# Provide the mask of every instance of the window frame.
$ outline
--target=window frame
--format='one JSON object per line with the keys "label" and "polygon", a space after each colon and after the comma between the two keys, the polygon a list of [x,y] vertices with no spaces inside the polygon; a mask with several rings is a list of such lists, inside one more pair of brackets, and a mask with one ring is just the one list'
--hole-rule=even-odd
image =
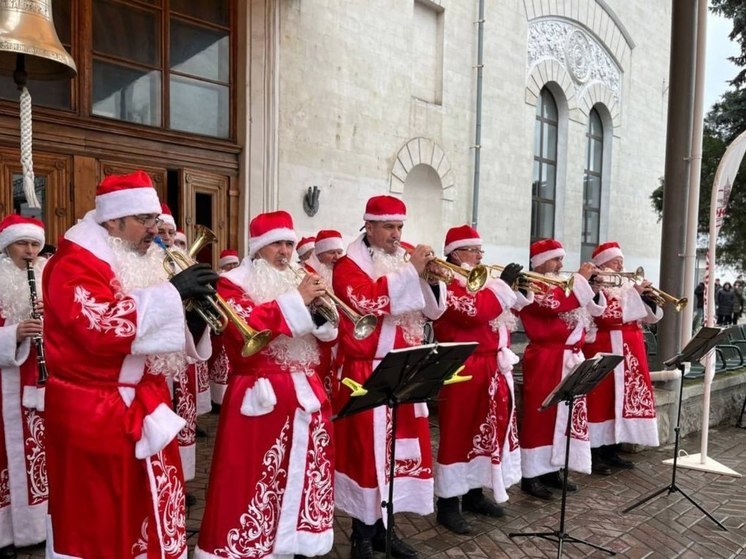
{"label": "window frame", "polygon": [[[534,152],[532,162],[533,168],[538,165],[538,184],[534,193],[534,175],[532,170],[532,175],[530,236],[531,242],[546,238],[553,238],[556,230],[557,182],[559,160],[560,118],[560,110],[558,102],[554,95],[548,88],[543,87],[537,100],[534,123],[535,132],[538,124],[538,139],[534,133]],[[554,169],[553,174],[553,186],[551,199],[540,195],[541,190],[540,185],[542,181],[545,165],[552,165]],[[542,231],[539,222],[542,213],[536,214],[534,208],[538,205],[540,209],[551,207],[552,222],[550,235]],[[554,160],[544,153],[544,146],[549,144],[545,140],[545,132],[551,126],[554,130]],[[544,116],[547,101],[551,101],[554,111],[557,116],[556,121]],[[538,144],[538,154],[535,148]]]}
{"label": "window frame", "polygon": [[[599,111],[594,106],[589,113],[585,136],[586,140],[586,153],[583,180],[583,204],[581,226],[581,259],[585,261],[589,259],[592,252],[601,240],[601,224],[604,189],[604,160],[606,151],[605,138],[605,128],[603,120]],[[596,242],[588,242],[587,216],[592,213],[597,215],[595,238]],[[599,189],[597,197],[598,205],[588,204],[592,197],[588,195],[590,176],[598,180]],[[592,169],[592,146],[596,143],[596,149],[600,150],[600,169]],[[597,135],[593,133],[594,118],[596,119],[600,131]]]}

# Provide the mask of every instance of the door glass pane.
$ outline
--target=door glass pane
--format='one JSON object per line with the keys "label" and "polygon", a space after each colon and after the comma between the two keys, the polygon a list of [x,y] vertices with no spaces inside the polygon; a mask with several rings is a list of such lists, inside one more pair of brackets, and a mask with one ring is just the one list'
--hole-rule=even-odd
{"label": "door glass pane", "polygon": [[93,67],[93,114],[153,126],[160,126],[161,120],[160,94],[161,90],[161,77],[159,71],[143,71],[107,63],[95,59]]}
{"label": "door glass pane", "polygon": [[219,25],[228,26],[230,22],[230,13],[228,0],[170,0],[170,7],[171,11],[176,12],[193,17],[197,19],[210,22]]}
{"label": "door glass pane", "polygon": [[197,26],[172,18],[171,23],[170,56],[171,69],[183,73],[215,81],[228,82],[229,78],[230,59],[229,38],[227,32],[214,30]]}
{"label": "door glass pane", "polygon": [[45,221],[46,216],[44,211],[45,205],[45,198],[47,183],[47,177],[43,175],[35,175],[35,190],[37,198],[40,202],[41,208],[30,208],[27,203],[23,188],[23,176],[19,173],[12,173],[13,195],[13,212],[28,217],[34,217]]}
{"label": "door glass pane", "polygon": [[[70,94],[71,84],[71,80],[59,80],[47,81],[29,80],[27,87],[31,96],[32,102],[32,111],[34,106],[42,106],[63,109],[71,109],[71,98]],[[3,76],[0,79],[0,98],[6,99],[15,102],[19,102],[20,94],[11,78]]]}
{"label": "door glass pane", "polygon": [[583,243],[595,245],[598,244],[599,220],[599,213],[594,211],[586,211],[584,214],[584,220]]}
{"label": "door glass pane", "polygon": [[547,89],[543,89],[541,93],[542,105],[542,113],[545,118],[554,122],[558,122],[558,113],[556,104],[551,93]]}
{"label": "door glass pane", "polygon": [[555,125],[544,123],[542,155],[545,159],[556,160],[557,138],[557,128]]}
{"label": "door glass pane", "polygon": [[155,11],[138,9],[133,6],[116,3],[106,0],[93,0],[93,48],[96,53],[109,55],[152,66],[160,66],[160,13]]}
{"label": "door glass pane", "polygon": [[542,174],[539,195],[541,198],[553,200],[555,196],[555,183],[556,169],[554,165],[545,163],[542,166]]}
{"label": "door glass pane", "polygon": [[548,203],[542,203],[540,206],[540,236],[549,238],[554,236],[554,204]]}
{"label": "door glass pane", "polygon": [[[211,194],[202,192],[195,192],[195,224],[203,225],[215,231],[215,227],[213,223],[213,197]],[[198,254],[196,258],[198,262],[204,262],[212,265],[213,261],[213,257],[214,243],[207,243]]]}
{"label": "door glass pane", "polygon": [[54,0],[52,4],[52,15],[55,29],[60,40],[64,45],[69,45],[71,41],[71,0]]}
{"label": "door glass pane", "polygon": [[600,176],[592,175],[587,175],[586,178],[585,201],[585,205],[594,208],[600,208],[601,182]]}
{"label": "door glass pane", "polygon": [[590,170],[591,170],[597,173],[601,173],[602,167],[603,145],[601,141],[595,139],[590,141],[591,147],[591,156],[590,160],[591,166]]}
{"label": "door glass pane", "polygon": [[229,107],[229,87],[184,77],[172,75],[170,93],[170,128],[200,134],[223,138],[228,137],[230,112]]}
{"label": "door glass pane", "polygon": [[538,160],[534,160],[533,166],[532,189],[532,196],[535,197],[539,196],[539,188],[541,177],[540,170],[541,166]]}

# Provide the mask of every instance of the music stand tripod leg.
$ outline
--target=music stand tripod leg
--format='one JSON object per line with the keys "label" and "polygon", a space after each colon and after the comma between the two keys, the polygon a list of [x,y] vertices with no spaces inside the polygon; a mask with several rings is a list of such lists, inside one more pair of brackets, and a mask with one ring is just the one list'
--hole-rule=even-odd
{"label": "music stand tripod leg", "polygon": [[381,504],[386,509],[387,519],[385,546],[385,555],[387,559],[391,559],[392,547],[392,541],[394,530],[394,511],[393,507],[394,491],[395,467],[396,434],[397,430],[398,404],[395,399],[391,398],[387,405],[391,410],[391,447],[389,463],[389,476],[388,499]]}
{"label": "music stand tripod leg", "polygon": [[572,536],[565,531],[566,502],[567,498],[567,487],[569,472],[569,460],[573,411],[574,413],[574,396],[570,395],[568,400],[563,401],[568,407],[568,415],[566,427],[565,458],[563,477],[563,485],[561,503],[560,525],[558,530],[547,532],[535,532],[513,533],[508,534],[509,538],[520,537],[539,537],[551,541],[556,541],[558,548],[557,559],[561,558],[563,550],[563,545],[565,541],[576,544],[582,544],[604,552],[612,556],[617,555],[614,551],[599,545]]}
{"label": "music stand tripod leg", "polygon": [[676,484],[677,464],[679,452],[680,436],[680,429],[683,401],[683,384],[685,368],[683,363],[678,365],[681,373],[678,398],[678,404],[676,424],[674,428],[675,436],[671,483],[668,485],[642,498],[621,511],[624,515],[634,509],[666,492],[670,495],[671,493],[678,492],[682,494],[689,502],[697,508],[724,531],[728,531],[726,527],[720,522],[710,513],[697,503],[684,491]]}

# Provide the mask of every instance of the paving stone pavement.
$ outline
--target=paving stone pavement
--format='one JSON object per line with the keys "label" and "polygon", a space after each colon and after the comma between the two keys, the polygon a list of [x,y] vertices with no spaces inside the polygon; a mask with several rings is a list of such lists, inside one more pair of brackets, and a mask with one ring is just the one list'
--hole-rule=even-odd
{"label": "paving stone pavement", "polygon": [[[645,496],[671,483],[671,467],[660,462],[672,456],[673,444],[635,454],[636,470],[614,472],[611,476],[587,476],[571,473],[571,479],[579,483],[580,491],[569,495],[567,503],[566,530],[568,534],[614,550],[619,558],[644,559],[746,558],[746,479],[719,475],[678,468],[676,482],[679,487],[726,526],[729,531],[723,532],[680,494],[667,492],[628,514],[621,514],[621,510]],[[507,533],[515,532],[555,530],[559,527],[560,498],[548,502],[529,497],[514,487],[509,490],[510,500],[505,505],[506,517],[494,519],[465,514],[474,532],[464,536],[455,535],[436,523],[434,514],[423,517],[401,513],[396,516],[396,525],[400,534],[418,549],[422,559],[491,558],[545,558],[557,556],[557,546],[551,542],[536,538],[519,538],[512,542]],[[196,496],[197,504],[188,510],[187,522],[190,550],[194,548],[203,511],[212,447],[217,427],[217,415],[210,414],[199,418],[199,422],[208,432],[208,438],[198,438],[197,477],[188,484],[188,491]],[[710,457],[739,472],[746,474],[746,430],[722,425],[710,431]],[[325,559],[347,559],[350,553],[349,537],[352,521],[339,512],[335,520],[335,546]],[[605,553],[583,546],[565,544],[563,557],[608,557]],[[18,559],[44,558],[43,545],[19,550]],[[682,448],[693,453],[699,451],[699,437],[684,438]],[[433,441],[437,444],[438,429],[432,424]]]}

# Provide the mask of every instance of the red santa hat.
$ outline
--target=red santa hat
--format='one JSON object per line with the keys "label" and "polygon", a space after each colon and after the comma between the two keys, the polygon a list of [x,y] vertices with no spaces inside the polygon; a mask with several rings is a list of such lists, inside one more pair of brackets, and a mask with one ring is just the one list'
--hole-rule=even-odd
{"label": "red santa hat", "polygon": [[239,264],[240,260],[239,261],[238,251],[233,249],[226,249],[220,252],[218,264],[220,268],[232,263]]}
{"label": "red santa hat", "polygon": [[322,230],[317,233],[316,238],[314,252],[317,255],[330,250],[343,250],[344,247],[341,233],[335,230]]}
{"label": "red santa hat", "polygon": [[254,257],[257,252],[267,245],[280,241],[284,241],[297,242],[297,237],[295,233],[291,215],[285,211],[277,211],[259,214],[252,219],[249,226],[250,237],[249,242],[250,247],[249,256]]}
{"label": "red santa hat", "polygon": [[163,222],[170,225],[176,229],[176,224],[170,209],[167,204],[163,203],[161,205],[161,213],[159,219]]}
{"label": "red santa hat", "polygon": [[565,256],[565,252],[563,246],[559,241],[552,239],[544,239],[532,243],[530,247],[530,257],[531,267],[534,268],[552,259]]}
{"label": "red santa hat", "polygon": [[97,188],[95,200],[96,210],[95,218],[97,223],[102,223],[108,220],[139,214],[161,214],[161,205],[149,175],[141,169],[132,173],[124,175],[110,175],[101,180]]}
{"label": "red santa hat", "polygon": [[367,202],[363,219],[366,221],[402,221],[406,220],[406,207],[403,201],[394,197],[385,195],[371,197]]}
{"label": "red santa hat", "polygon": [[175,235],[174,240],[183,242],[185,245],[187,242],[187,238],[183,229],[179,228],[178,228]]}
{"label": "red santa hat", "polygon": [[444,253],[446,256],[457,249],[469,246],[481,246],[482,242],[481,237],[475,229],[468,225],[462,225],[464,226],[454,227],[449,230],[446,235]]}
{"label": "red santa hat", "polygon": [[296,247],[297,252],[300,257],[304,256],[305,254],[314,249],[316,237],[312,236],[307,237],[302,237],[298,243]]}
{"label": "red santa hat", "polygon": [[42,247],[45,242],[44,222],[31,217],[26,217],[16,214],[10,214],[3,219],[0,223],[0,251],[4,251],[10,244],[20,240],[29,240],[38,241]]}
{"label": "red santa hat", "polygon": [[611,241],[599,245],[593,250],[591,262],[595,265],[600,266],[617,257],[624,257],[619,244],[619,242]]}

